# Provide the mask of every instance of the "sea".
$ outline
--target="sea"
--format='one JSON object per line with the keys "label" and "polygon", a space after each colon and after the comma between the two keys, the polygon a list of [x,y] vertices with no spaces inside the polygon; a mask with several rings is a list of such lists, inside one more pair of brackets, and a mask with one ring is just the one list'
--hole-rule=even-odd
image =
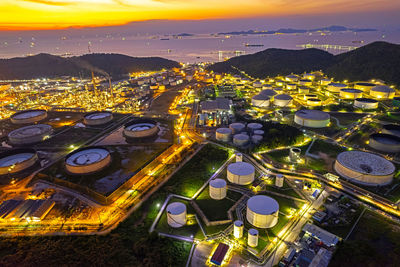
{"label": "sea", "polygon": [[202,34],[195,34],[191,36],[135,34],[125,36],[121,34],[74,34],[68,35],[35,33],[29,34],[0,34],[0,58],[20,57],[43,53],[65,56],[77,56],[89,53],[118,53],[138,57],[151,57],[156,56],[170,59],[185,63],[206,62],[215,62],[222,61],[234,56],[256,53],[268,48],[301,49],[308,47],[320,48],[334,54],[343,53],[375,41],[385,41],[400,44],[400,31],[386,32],[382,31],[356,32],[347,31],[345,32],[319,32],[295,34],[234,35]]}

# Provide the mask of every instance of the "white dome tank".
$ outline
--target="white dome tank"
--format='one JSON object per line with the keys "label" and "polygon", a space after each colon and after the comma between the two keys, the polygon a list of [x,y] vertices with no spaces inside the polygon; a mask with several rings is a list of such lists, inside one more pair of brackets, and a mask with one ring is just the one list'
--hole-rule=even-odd
{"label": "white dome tank", "polygon": [[328,125],[330,121],[330,117],[329,113],[317,110],[300,110],[295,113],[295,117],[294,121],[299,125],[307,127],[316,128],[322,128],[328,126]]}
{"label": "white dome tank", "polygon": [[174,228],[178,228],[183,226],[186,225],[186,219],[187,211],[186,206],[184,203],[178,202],[172,202],[174,203],[169,204],[166,209],[167,215],[167,219],[168,225]]}
{"label": "white dome tank", "polygon": [[243,237],[244,225],[243,221],[239,220],[235,220],[237,221],[234,221],[234,234],[233,232],[234,237],[238,239]]}
{"label": "white dome tank", "polygon": [[356,98],[354,102],[354,106],[359,108],[366,109],[374,109],[378,108],[379,102],[376,100],[369,98]]}
{"label": "white dome tank", "polygon": [[270,97],[269,97],[265,95],[259,94],[254,96],[253,96],[251,100],[252,105],[256,107],[263,108],[269,107],[270,103]]}
{"label": "white dome tank", "polygon": [[40,142],[50,137],[50,136],[53,132],[53,128],[49,125],[45,124],[38,124],[34,125],[31,125],[16,129],[8,134],[8,138],[11,144],[15,145],[19,145],[30,144]]}
{"label": "white dome tank", "polygon": [[365,92],[369,92],[372,88],[376,86],[376,84],[367,82],[358,82],[354,84],[354,89],[356,89],[361,90]]}
{"label": "white dome tank", "polygon": [[231,138],[232,132],[233,131],[229,128],[218,128],[216,131],[216,140],[224,142],[229,142]]}
{"label": "white dome tank", "polygon": [[109,122],[113,119],[113,116],[111,112],[91,112],[93,113],[89,113],[84,116],[84,124],[91,126],[103,125]]}
{"label": "white dome tank", "polygon": [[327,90],[331,92],[335,92],[337,93],[341,91],[339,90],[346,88],[347,86],[346,84],[338,83],[332,83],[334,82],[327,84]]}
{"label": "white dome tank", "polygon": [[339,95],[341,98],[348,99],[354,99],[362,97],[363,91],[357,89],[345,88],[343,89],[341,89]]}
{"label": "white dome tank", "polygon": [[36,110],[27,110],[18,112],[14,114],[10,117],[11,122],[14,124],[30,124],[35,123],[44,119],[47,118],[47,111],[45,110],[38,109]]}
{"label": "white dome tank", "polygon": [[255,170],[254,166],[248,163],[244,162],[235,162],[237,163],[232,163],[228,165],[227,172],[227,179],[232,183],[238,184],[240,185],[244,185],[252,183],[254,180]]}
{"label": "white dome tank", "polygon": [[370,90],[370,95],[375,98],[378,99],[392,99],[395,95],[395,90],[387,86],[383,85],[379,85],[374,87]]}
{"label": "white dome tank", "polygon": [[248,222],[254,226],[260,228],[270,228],[275,226],[278,222],[279,206],[278,202],[274,199],[270,197],[263,195],[257,195],[250,198],[247,202],[247,212],[246,217]]}
{"label": "white dome tank", "polygon": [[214,179],[210,181],[209,186],[209,193],[211,198],[217,200],[223,199],[226,197],[227,191],[227,184],[225,180],[221,179]]}
{"label": "white dome tank", "polygon": [[236,134],[240,133],[245,130],[246,127],[245,124],[241,123],[233,123],[229,125],[229,127],[232,131],[232,134]]}
{"label": "white dome tank", "polygon": [[72,174],[80,174],[78,175],[90,174],[98,172],[109,166],[112,160],[110,152],[106,148],[100,147],[89,147],[80,149],[74,151],[67,156],[65,160],[65,167],[68,172]]}
{"label": "white dome tank", "polygon": [[259,234],[258,230],[257,230],[253,228],[251,228],[250,230],[249,228],[248,235],[248,246],[253,247],[257,247],[258,245],[258,240]]}
{"label": "white dome tank", "polygon": [[279,94],[274,97],[274,105],[278,106],[279,107],[283,107],[290,106],[292,103],[293,98],[289,95],[285,94]]}
{"label": "white dome tank", "polygon": [[286,81],[291,82],[297,82],[299,80],[299,76],[295,75],[291,74],[293,75],[287,75],[285,78]]}
{"label": "white dome tank", "polygon": [[249,143],[249,141],[250,137],[246,134],[237,134],[233,136],[233,143],[238,146],[244,146]]}

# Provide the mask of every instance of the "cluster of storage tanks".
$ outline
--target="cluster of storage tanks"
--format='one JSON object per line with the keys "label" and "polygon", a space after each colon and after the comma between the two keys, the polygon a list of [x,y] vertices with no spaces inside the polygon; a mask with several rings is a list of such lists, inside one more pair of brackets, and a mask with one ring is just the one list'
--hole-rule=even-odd
{"label": "cluster of storage tanks", "polygon": [[387,153],[396,153],[400,152],[400,126],[398,125],[393,124],[389,124],[383,126],[381,133],[375,133],[371,135],[370,134],[368,145],[369,143],[369,146],[379,151],[381,151]]}
{"label": "cluster of storage tanks", "polygon": [[247,125],[243,123],[233,123],[229,125],[229,128],[218,128],[216,131],[216,140],[224,142],[230,142],[232,141],[234,145],[243,147],[251,143],[256,144],[260,143],[263,139],[264,131],[262,130],[263,126],[259,123],[248,123]]}

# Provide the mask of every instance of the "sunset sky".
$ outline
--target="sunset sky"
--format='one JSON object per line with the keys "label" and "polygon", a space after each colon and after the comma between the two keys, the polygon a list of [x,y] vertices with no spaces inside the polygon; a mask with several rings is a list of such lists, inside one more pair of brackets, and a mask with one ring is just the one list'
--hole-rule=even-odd
{"label": "sunset sky", "polygon": [[226,0],[222,1],[214,0],[0,0],[0,30],[59,29],[59,28],[92,26],[115,25],[123,24],[133,21],[140,21],[154,19],[204,19],[227,18],[272,17],[300,15],[301,16],[339,13],[344,14],[356,14],[364,12],[380,12],[400,10],[400,1],[394,0],[360,0],[356,1],[342,0],[248,0]]}

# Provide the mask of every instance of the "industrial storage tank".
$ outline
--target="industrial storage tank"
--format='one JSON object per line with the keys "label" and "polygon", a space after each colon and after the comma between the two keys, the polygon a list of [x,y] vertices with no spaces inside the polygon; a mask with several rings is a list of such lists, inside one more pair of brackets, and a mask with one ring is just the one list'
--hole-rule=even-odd
{"label": "industrial storage tank", "polygon": [[226,197],[227,191],[227,184],[225,180],[221,179],[212,179],[209,184],[209,194],[212,199],[218,200],[223,199]]}
{"label": "industrial storage tank", "polygon": [[270,228],[275,226],[278,222],[279,206],[278,202],[274,199],[268,196],[262,195],[257,195],[248,199],[247,204],[247,210],[246,217],[248,222],[254,226],[260,228]]}
{"label": "industrial storage tank", "polygon": [[279,94],[274,97],[274,105],[281,107],[291,106],[293,98],[289,95],[285,94]]}
{"label": "industrial storage tank", "polygon": [[299,79],[299,84],[301,85],[308,86],[312,86],[312,80],[306,79],[301,79],[300,81]]}
{"label": "industrial storage tank", "polygon": [[276,80],[275,83],[275,85],[279,87],[283,87],[285,83],[283,82],[285,81],[280,80]]}
{"label": "industrial storage tank", "polygon": [[253,228],[251,228],[250,230],[249,228],[248,235],[248,246],[253,247],[257,247],[258,245],[258,240],[259,234],[258,230],[257,230]]}
{"label": "industrial storage tank", "polygon": [[331,79],[327,78],[323,78],[325,79],[321,79],[320,84],[324,86],[325,86],[331,83]]}
{"label": "industrial storage tank", "polygon": [[40,142],[50,137],[50,136],[53,132],[53,128],[49,125],[43,124],[37,124],[35,125],[31,125],[16,129],[16,130],[10,132],[8,135],[9,142],[14,145],[19,145],[30,144]]}
{"label": "industrial storage tank", "polygon": [[322,104],[322,100],[321,100],[318,98],[308,98],[307,101],[307,105],[310,106],[321,106]]}
{"label": "industrial storage tank", "polygon": [[253,133],[257,130],[261,130],[263,127],[263,125],[259,123],[248,123],[247,128],[251,133]]}
{"label": "industrial storage tank", "polygon": [[298,93],[303,94],[308,94],[310,92],[310,88],[305,86],[302,86],[298,87]]}
{"label": "industrial storage tank", "polygon": [[286,81],[293,82],[297,82],[299,79],[300,78],[296,75],[292,75],[294,74],[290,75],[287,75],[285,78]]}
{"label": "industrial storage tank", "polygon": [[244,224],[243,221],[239,220],[235,220],[237,221],[234,221],[234,229],[233,233],[234,237],[238,239],[243,237]]}
{"label": "industrial storage tank", "polygon": [[356,98],[354,102],[354,106],[359,108],[366,109],[374,109],[378,108],[378,104],[379,102],[373,99],[367,98]]}
{"label": "industrial storage tank", "polygon": [[362,95],[363,91],[357,89],[343,88],[345,89],[341,89],[340,92],[339,96],[342,98],[349,99],[354,99],[362,97]]}
{"label": "industrial storage tank", "polygon": [[378,99],[392,99],[395,95],[395,91],[394,89],[384,85],[380,85],[373,87],[370,91],[370,95],[375,98]]}
{"label": "industrial storage tank", "polygon": [[286,84],[286,89],[289,90],[296,90],[297,89],[297,85],[293,83],[290,83]]}
{"label": "industrial storage tank", "polygon": [[244,131],[246,127],[245,124],[241,123],[233,123],[229,125],[229,127],[232,131],[233,135],[234,134],[240,133]]}
{"label": "industrial storage tank", "polygon": [[263,90],[258,94],[261,95],[265,97],[270,97],[268,98],[273,99],[274,96],[277,95],[277,92],[273,91],[275,90],[268,89],[264,89],[266,90]]}
{"label": "industrial storage tank", "polygon": [[337,173],[343,177],[349,179],[354,182],[365,185],[373,186],[391,184],[395,170],[393,163],[378,155],[371,153],[360,151],[345,151],[338,155],[334,165],[334,168]]}
{"label": "industrial storage tank", "polygon": [[243,185],[249,184],[253,182],[255,173],[255,169],[254,166],[246,162],[235,162],[237,163],[232,163],[228,165],[227,172],[227,179],[232,183]]}
{"label": "industrial storage tank", "polygon": [[170,204],[169,204],[166,209],[167,215],[167,219],[168,225],[174,228],[178,228],[183,226],[186,225],[186,217],[187,213],[186,206],[184,203],[178,202],[174,202]]}
{"label": "industrial storage tank", "polygon": [[282,94],[283,93],[283,89],[281,88],[274,88],[273,91],[278,94]]}
{"label": "industrial storage tank", "polygon": [[281,174],[277,174],[275,180],[275,186],[281,188],[283,187],[284,183],[284,176]]}
{"label": "industrial storage tank", "polygon": [[388,134],[400,137],[400,125],[392,124],[387,124],[382,127],[382,133],[384,134]]}
{"label": "industrial storage tank", "polygon": [[229,128],[218,128],[216,131],[216,140],[224,142],[229,142],[231,138],[232,132],[233,131]]}
{"label": "industrial storage tank", "polygon": [[312,73],[305,73],[303,76],[304,79],[312,80],[316,79],[316,75]]}
{"label": "industrial storage tank", "polygon": [[253,135],[251,138],[251,139],[254,144],[258,144],[262,142],[263,138],[261,135]]}
{"label": "industrial storage tank", "polygon": [[268,84],[263,84],[262,88],[263,90],[266,89],[272,89],[272,85]]}
{"label": "industrial storage tank", "polygon": [[301,153],[301,149],[296,147],[292,147],[291,149],[290,147],[289,154],[289,158],[291,162],[298,162],[298,161],[300,158]]}
{"label": "industrial storage tank", "polygon": [[123,131],[125,136],[129,138],[146,138],[154,136],[159,132],[159,127],[157,126],[157,122],[154,121],[149,119],[138,119],[125,124],[124,131]]}
{"label": "industrial storage tank", "polygon": [[376,133],[371,135],[370,134],[369,142],[369,146],[377,150],[384,152],[395,153],[400,152],[400,137],[394,135],[382,133]]}
{"label": "industrial storage tank", "polygon": [[237,134],[233,136],[233,143],[238,146],[243,146],[247,144],[248,144],[250,137],[246,134]]}
{"label": "industrial storage tank", "polygon": [[241,153],[237,153],[236,152],[235,157],[236,162],[242,162],[243,160],[243,154]]}
{"label": "industrial storage tank", "polygon": [[264,131],[262,130],[255,130],[254,133],[256,135],[262,135],[260,136],[264,135]]}
{"label": "industrial storage tank", "polygon": [[35,150],[30,148],[23,148],[19,149],[16,149],[3,152],[0,155],[0,175],[11,174],[17,173],[21,171],[25,170],[31,167],[37,163],[39,159]]}
{"label": "industrial storage tank", "polygon": [[262,83],[260,81],[256,81],[253,83],[253,87],[257,88],[261,88],[262,87]]}
{"label": "industrial storage tank", "polygon": [[47,111],[45,110],[40,109],[37,109],[33,110],[27,110],[18,112],[14,114],[10,117],[11,122],[14,124],[32,124],[40,121],[46,118],[47,118]]}
{"label": "industrial storage tank", "polygon": [[362,90],[364,92],[369,92],[372,88],[376,86],[376,84],[367,82],[358,82],[354,84],[354,89]]}
{"label": "industrial storage tank", "polygon": [[100,147],[85,147],[87,148],[82,148],[74,151],[68,155],[65,159],[65,167],[68,173],[80,175],[91,174],[98,172],[104,169],[110,165],[112,160],[110,152],[106,148]]}
{"label": "industrial storage tank", "polygon": [[93,112],[86,114],[84,117],[84,124],[91,126],[103,125],[109,122],[113,119],[113,116],[111,112]]}
{"label": "industrial storage tank", "polygon": [[322,111],[316,110],[300,110],[295,113],[295,117],[294,122],[302,126],[314,128],[318,128],[327,127],[330,122],[330,115],[327,113]]}
{"label": "industrial storage tank", "polygon": [[338,83],[329,83],[327,86],[327,90],[331,92],[337,92],[337,93],[341,91],[339,90],[346,88],[347,86],[346,84]]}
{"label": "industrial storage tank", "polygon": [[262,94],[258,94],[258,95],[253,96],[251,100],[252,105],[256,107],[263,108],[269,107],[270,103],[270,97],[267,96]]}

